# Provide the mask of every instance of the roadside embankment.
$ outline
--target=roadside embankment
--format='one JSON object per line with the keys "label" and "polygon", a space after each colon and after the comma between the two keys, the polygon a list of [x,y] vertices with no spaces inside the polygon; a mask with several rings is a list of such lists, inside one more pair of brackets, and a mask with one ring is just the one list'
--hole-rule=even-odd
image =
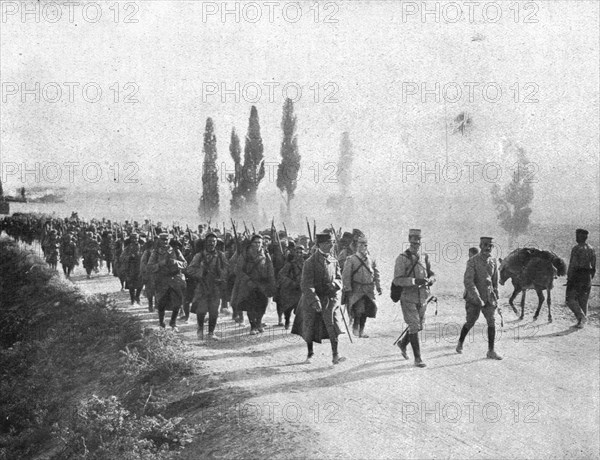
{"label": "roadside embankment", "polygon": [[3,237],[0,241],[0,420],[0,459],[28,458],[61,459],[77,458],[104,459],[170,459],[193,439],[199,426],[186,424],[169,409],[168,389],[175,388],[183,380],[194,379],[197,388],[202,386],[202,377],[185,353],[186,347],[178,336],[162,331],[143,330],[140,320],[116,309],[114,301],[105,295],[86,296],[69,282],[62,279],[35,254],[22,249],[11,239]]}

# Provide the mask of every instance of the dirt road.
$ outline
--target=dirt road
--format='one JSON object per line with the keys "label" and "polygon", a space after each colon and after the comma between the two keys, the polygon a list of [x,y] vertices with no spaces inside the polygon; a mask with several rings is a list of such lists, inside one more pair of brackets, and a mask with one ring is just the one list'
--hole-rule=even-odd
{"label": "dirt road", "polygon": [[[219,318],[218,333],[224,340],[201,344],[196,338],[195,315],[180,331],[191,347],[190,354],[205,365],[217,395],[208,411],[194,406],[192,397],[187,416],[213,420],[212,428],[186,449],[183,458],[290,458],[295,457],[326,458],[598,458],[600,454],[599,408],[600,338],[598,323],[598,289],[594,287],[589,324],[582,330],[572,328],[574,317],[563,305],[564,287],[554,288],[553,323],[548,323],[546,306],[535,323],[531,319],[535,296],[531,296],[522,322],[504,305],[505,324],[502,329],[498,318],[497,349],[504,361],[486,360],[487,338],[483,316],[468,338],[462,356],[454,351],[460,327],[464,319],[464,306],[458,295],[439,295],[438,315],[430,303],[421,345],[427,369],[413,368],[412,359],[406,362],[392,343],[405,326],[398,305],[393,305],[384,293],[377,318],[366,323],[370,338],[349,340],[346,334],[340,337],[340,351],[349,360],[333,367],[329,343],[315,344],[315,358],[311,364],[305,364],[305,346],[301,339],[277,327],[271,327],[261,336],[248,336],[248,328],[238,328],[226,317]],[[143,317],[150,327],[157,327],[156,315],[147,313],[145,300],[140,307],[129,307],[127,293],[120,292],[117,278],[99,274],[89,281],[79,273],[73,280],[87,293],[110,293],[128,310]],[[270,304],[266,320],[269,325],[277,324],[274,306]],[[502,298],[507,299],[508,289],[503,289]]]}

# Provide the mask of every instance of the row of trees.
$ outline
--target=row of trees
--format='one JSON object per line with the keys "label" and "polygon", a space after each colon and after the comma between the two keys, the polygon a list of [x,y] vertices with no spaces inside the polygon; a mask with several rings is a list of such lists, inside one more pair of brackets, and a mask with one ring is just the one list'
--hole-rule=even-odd
{"label": "row of trees", "polygon": [[[242,160],[240,139],[234,127],[231,133],[229,152],[234,164],[234,172],[226,177],[231,191],[230,207],[232,216],[256,215],[258,210],[257,193],[259,184],[265,176],[264,149],[260,128],[257,107],[251,106],[248,130],[245,138],[244,155]],[[276,184],[281,193],[285,206],[286,219],[291,217],[291,207],[297,186],[301,158],[298,147],[297,128],[297,120],[292,99],[287,98],[284,104],[281,125],[283,135],[280,151],[281,161],[278,166]],[[205,220],[216,218],[220,213],[219,192],[219,175],[217,165],[217,154],[215,128],[212,119],[208,117],[205,128],[203,150],[204,158],[202,176],[202,193],[198,210],[201,218]],[[342,150],[339,167],[343,196],[349,187],[351,156],[351,147],[348,132],[342,135]]]}

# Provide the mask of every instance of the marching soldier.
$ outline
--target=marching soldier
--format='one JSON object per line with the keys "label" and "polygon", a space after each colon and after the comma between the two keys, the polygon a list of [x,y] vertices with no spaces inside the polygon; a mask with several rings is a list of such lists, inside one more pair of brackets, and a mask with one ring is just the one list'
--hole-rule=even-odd
{"label": "marching soldier", "polygon": [[48,239],[43,246],[43,250],[45,255],[45,259],[49,266],[55,270],[56,270],[58,261],[59,253],[59,247],[60,245],[57,230],[51,229],[50,235]]}
{"label": "marching soldier", "polygon": [[84,238],[82,250],[83,260],[83,265],[85,269],[87,274],[87,278],[90,279],[91,277],[92,270],[96,270],[98,266],[98,262],[100,255],[100,246],[97,240],[94,236],[93,232],[87,231]]}
{"label": "marching soldier", "polygon": [[129,238],[129,243],[121,255],[120,264],[120,269],[124,271],[125,275],[125,287],[129,290],[131,305],[137,304],[140,305],[140,295],[143,285],[141,273],[141,259],[143,251],[142,245],[140,243],[138,233],[132,233]]}
{"label": "marching soldier", "polygon": [[106,262],[107,268],[109,275],[111,272],[111,265],[114,269],[115,248],[115,244],[112,232],[107,232],[102,236],[101,250],[102,256]]}
{"label": "marching soldier", "polygon": [[462,328],[456,350],[458,354],[462,353],[464,341],[469,331],[474,325],[482,312],[488,324],[488,347],[487,358],[501,360],[501,356],[494,351],[495,335],[495,312],[497,307],[498,291],[498,268],[496,260],[490,256],[494,245],[492,237],[480,237],[480,253],[472,257],[468,260],[464,278],[466,309],[466,322]]}
{"label": "marching soldier", "polygon": [[380,282],[379,273],[376,262],[372,259],[368,251],[368,240],[364,237],[359,237],[357,241],[357,251],[354,255],[347,258],[342,272],[343,286],[345,292],[348,299],[349,312],[354,319],[353,328],[353,334],[362,338],[369,338],[364,332],[367,317],[372,318],[376,318],[377,307],[375,296],[375,288],[380,296],[382,292]]}
{"label": "marching soldier", "polygon": [[237,260],[235,270],[235,282],[231,302],[233,308],[246,311],[251,327],[250,335],[255,335],[263,332],[262,318],[267,308],[269,297],[273,296],[276,286],[273,267],[270,256],[263,246],[263,240],[260,235],[256,234],[251,238],[249,247],[240,256]]}
{"label": "marching soldier", "polygon": [[174,248],[169,243],[169,233],[161,233],[157,243],[157,247],[153,250],[148,262],[147,268],[155,277],[155,291],[160,328],[165,328],[164,318],[166,309],[172,309],[171,319],[169,324],[174,332],[178,331],[176,323],[179,309],[183,301],[185,282],[182,272],[188,265],[180,250]]}
{"label": "marching soldier", "polygon": [[301,289],[300,285],[303,266],[305,261],[304,258],[304,247],[300,245],[295,247],[295,251],[290,253],[285,264],[278,274],[279,296],[279,302],[278,306],[280,309],[277,313],[284,315],[285,319],[284,327],[287,331],[290,326],[290,321],[291,315],[296,309],[301,296]]}
{"label": "marching soldier", "polygon": [[198,328],[197,333],[200,340],[204,340],[204,323],[207,312],[209,316],[208,335],[208,339],[218,340],[214,333],[217,322],[221,297],[221,287],[225,280],[227,269],[227,261],[223,252],[216,249],[217,236],[211,232],[206,235],[205,242],[205,249],[194,256],[186,271],[186,274],[197,281],[193,299],[193,303],[197,317]]}
{"label": "marching soldier", "polygon": [[[363,238],[365,235],[361,230],[357,229],[353,229],[351,236],[352,239],[349,245],[344,248],[338,255],[338,260],[340,268],[343,272],[345,261],[346,263],[347,258],[355,254],[357,250],[357,242],[359,238]],[[342,239],[346,239],[350,233],[345,232]]]}
{"label": "marching soldier", "polygon": [[145,243],[140,262],[140,274],[144,288],[145,295],[148,301],[148,311],[153,313],[154,309],[155,286],[154,288],[154,274],[149,271],[147,265],[151,254],[154,248],[154,241],[149,240]]}
{"label": "marching soldier", "polygon": [[576,328],[583,328],[587,320],[587,305],[591,287],[591,280],[594,278],[596,270],[596,255],[593,247],[586,242],[588,237],[589,231],[582,229],[576,229],[576,240],[577,244],[572,248],[567,275],[566,304],[572,310],[578,321]]}
{"label": "marching soldier", "polygon": [[63,269],[63,271],[66,277],[69,278],[76,263],[77,257],[76,251],[77,251],[76,245],[71,234],[67,233],[63,239],[61,243],[60,250],[60,259]]}
{"label": "marching soldier", "polygon": [[301,288],[302,294],[298,305],[297,312],[292,329],[292,333],[303,337],[308,347],[307,363],[314,355],[313,342],[321,343],[322,339],[329,339],[331,343],[333,364],[338,364],[346,359],[339,356],[338,347],[338,337],[341,333],[340,304],[342,281],[338,262],[330,253],[333,244],[330,233],[316,234],[316,251],[304,263],[301,280]]}
{"label": "marching soldier", "polygon": [[427,303],[430,293],[430,286],[436,281],[427,254],[421,255],[420,249],[421,245],[421,229],[409,229],[409,236],[410,247],[398,256],[395,263],[394,278],[393,283],[397,286],[402,286],[400,301],[404,319],[408,326],[408,332],[398,344],[404,358],[409,359],[406,350],[409,342],[412,346],[416,367],[426,367],[421,357],[418,333],[423,329],[423,321],[425,316]]}

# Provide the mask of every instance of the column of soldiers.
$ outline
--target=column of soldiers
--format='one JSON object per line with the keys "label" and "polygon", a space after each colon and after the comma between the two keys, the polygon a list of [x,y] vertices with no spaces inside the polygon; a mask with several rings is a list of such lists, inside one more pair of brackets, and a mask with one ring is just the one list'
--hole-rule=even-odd
{"label": "column of soldiers", "polygon": [[[279,325],[306,340],[308,362],[314,357],[313,344],[329,338],[334,365],[344,360],[338,349],[338,337],[351,327],[354,338],[367,339],[366,318],[375,318],[378,308],[376,296],[382,294],[378,265],[370,254],[366,235],[358,229],[338,235],[332,228],[310,237],[288,238],[286,232],[278,233],[273,229],[242,236],[200,225],[197,231],[184,231],[174,226],[169,232],[160,222],[155,226],[147,221],[141,227],[136,222],[123,224],[94,220],[88,223],[75,219],[40,221],[28,216],[17,215],[1,220],[0,230],[31,244],[41,232],[42,249],[49,264],[55,268],[59,259],[68,278],[81,257],[89,279],[105,260],[107,271],[120,279],[122,289],[129,289],[131,305],[139,304],[143,287],[150,311],[158,310],[159,327],[165,327],[166,310],[172,311],[169,326],[176,331],[178,320],[188,322],[190,313],[196,313],[198,339],[204,340],[205,322],[208,316],[208,340],[220,340],[215,333],[219,314],[229,314],[229,303],[233,320],[241,324],[246,312],[251,336],[265,332],[263,318],[270,300],[276,304]],[[403,358],[408,359],[408,345],[412,348],[415,366],[424,367],[419,337],[436,277],[427,254],[421,252],[421,229],[410,229],[408,236],[409,247],[396,258],[392,285],[401,290],[399,301],[407,328],[397,343]],[[498,262],[492,257],[493,237],[481,237],[479,249],[471,248],[464,276],[465,319],[455,352],[462,354],[466,337],[482,313],[487,323],[488,359],[502,360],[494,348],[496,334],[495,316],[498,305]],[[578,228],[567,275],[566,303],[577,319],[577,327],[583,327],[587,320],[587,306],[596,260],[594,249],[586,242],[589,232]]]}

